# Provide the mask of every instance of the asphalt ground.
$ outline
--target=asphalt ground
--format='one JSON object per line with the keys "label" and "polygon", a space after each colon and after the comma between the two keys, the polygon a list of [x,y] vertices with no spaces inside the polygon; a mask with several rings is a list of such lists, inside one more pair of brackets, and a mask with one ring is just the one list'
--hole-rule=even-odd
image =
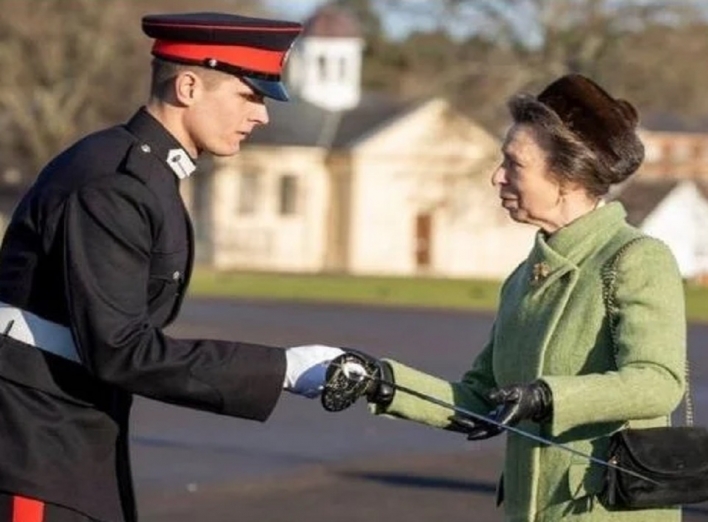
{"label": "asphalt ground", "polygon": [[[429,522],[440,518],[448,522],[502,522],[502,510],[495,505],[496,471],[502,461],[500,452],[480,452],[471,459],[469,454],[438,456],[414,456],[401,459],[371,459],[312,468],[264,480],[230,482],[177,496],[167,495],[151,498],[143,519],[155,522],[186,521],[220,522],[229,521],[308,522],[321,520],[347,522],[384,521]],[[686,508],[683,518],[685,522],[708,521],[708,503]]]}
{"label": "asphalt ground", "polygon": [[[132,428],[132,458],[142,522],[303,521],[334,520],[344,522],[378,520],[415,522],[444,517],[447,522],[463,521],[501,522],[501,511],[495,507],[496,483],[503,456],[501,438],[471,443],[459,435],[407,422],[372,417],[360,403],[347,411],[335,414],[323,411],[318,402],[285,394],[267,423],[249,422],[138,399],[134,412]],[[288,346],[315,342],[359,348],[378,356],[390,356],[445,378],[457,378],[480,350],[491,328],[492,315],[466,312],[350,306],[192,299],[186,303],[182,316],[168,332],[174,336],[235,339]],[[708,325],[692,325],[689,330],[689,347],[697,424],[708,424]],[[708,503],[687,508],[683,519],[688,522],[708,519]]]}

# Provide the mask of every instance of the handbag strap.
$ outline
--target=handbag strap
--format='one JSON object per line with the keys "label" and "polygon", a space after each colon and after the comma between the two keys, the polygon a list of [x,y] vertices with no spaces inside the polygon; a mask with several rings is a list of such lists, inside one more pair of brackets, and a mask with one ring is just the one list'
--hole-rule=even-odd
{"label": "handbag strap", "polygon": [[[647,238],[647,236],[639,236],[631,239],[623,245],[604,267],[602,275],[603,283],[603,298],[607,311],[612,343],[615,350],[614,354],[615,358],[615,365],[618,366],[616,357],[617,353],[618,344],[616,328],[618,318],[617,314],[618,308],[615,297],[615,285],[617,277],[617,267],[620,257],[634,244],[642,240]],[[694,411],[690,385],[690,369],[688,357],[686,358],[685,369],[685,392],[684,396],[685,406],[685,426],[693,426],[694,418]]]}

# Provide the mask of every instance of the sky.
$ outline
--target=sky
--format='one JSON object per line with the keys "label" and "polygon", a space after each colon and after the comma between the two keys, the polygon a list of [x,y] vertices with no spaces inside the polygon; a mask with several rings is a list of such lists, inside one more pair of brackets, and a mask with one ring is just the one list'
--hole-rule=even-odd
{"label": "sky", "polygon": [[[484,25],[483,19],[474,16],[470,16],[471,12],[453,19],[441,15],[442,10],[441,3],[436,0],[402,0],[401,5],[411,7],[404,14],[399,11],[385,10],[381,12],[383,25],[388,35],[394,39],[404,37],[412,30],[419,29],[424,30],[431,30],[441,25],[440,20],[444,20],[443,24],[452,36],[464,37],[473,31],[481,29]],[[314,12],[317,7],[327,2],[327,0],[264,0],[265,4],[269,6],[273,11],[291,19],[301,21]],[[519,34],[525,34],[530,44],[538,43],[538,35],[532,27],[527,27],[530,14],[521,9],[510,18],[521,30]],[[650,3],[655,0],[609,0],[607,5],[611,6],[625,3],[641,5]],[[704,0],[687,0],[688,3],[698,7],[708,16],[708,2]],[[670,0],[665,0],[665,4],[670,4]],[[374,2],[374,7],[382,4]]]}
{"label": "sky", "polygon": [[320,5],[327,3],[323,0],[265,0],[265,4],[276,13],[281,13],[290,16],[296,20],[301,20],[310,14]]}
{"label": "sky", "polygon": [[[394,14],[385,12],[381,12],[383,25],[386,31],[392,38],[403,37],[412,30],[417,29],[433,29],[436,25],[436,19],[429,16],[424,16],[416,15],[414,10],[403,15],[399,13]],[[265,4],[274,12],[290,18],[296,21],[301,21],[314,12],[317,7],[327,2],[327,0],[265,0]],[[429,4],[428,0],[406,0],[412,6]]]}

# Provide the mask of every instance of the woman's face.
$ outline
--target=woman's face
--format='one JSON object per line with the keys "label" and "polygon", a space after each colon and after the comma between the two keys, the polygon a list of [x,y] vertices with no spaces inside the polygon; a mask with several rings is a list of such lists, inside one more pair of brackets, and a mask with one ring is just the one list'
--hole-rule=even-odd
{"label": "woman's face", "polygon": [[515,124],[508,132],[502,148],[503,160],[492,176],[492,184],[498,191],[502,206],[514,221],[536,225],[547,230],[551,224],[557,223],[561,196],[561,186],[549,169],[547,153],[541,146],[534,128],[525,124]]}

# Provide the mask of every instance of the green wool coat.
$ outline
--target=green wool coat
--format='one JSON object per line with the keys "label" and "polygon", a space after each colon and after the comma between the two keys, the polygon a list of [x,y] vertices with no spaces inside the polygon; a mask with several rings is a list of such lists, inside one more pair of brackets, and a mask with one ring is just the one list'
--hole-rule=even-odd
{"label": "green wool coat", "polygon": [[[517,427],[605,460],[607,456],[609,435],[626,425],[633,427],[667,426],[671,414],[683,397],[685,383],[686,331],[684,296],[680,273],[669,249],[659,240],[648,238],[632,244],[619,259],[615,272],[616,349],[611,340],[604,299],[602,272],[623,244],[642,233],[625,223],[625,212],[620,203],[611,203],[588,213],[549,237],[539,232],[530,255],[503,284],[499,309],[488,344],[459,382],[448,382],[390,360],[397,383],[485,415],[491,409],[485,398],[491,388],[542,379],[552,388],[554,414],[548,423],[521,422]],[[679,508],[619,512],[606,510],[597,497],[603,486],[604,468],[563,450],[542,445],[516,434],[508,433],[503,478],[505,520],[509,522],[675,522],[681,519]],[[389,407],[375,412],[443,428],[449,425],[450,411],[398,391]]]}

